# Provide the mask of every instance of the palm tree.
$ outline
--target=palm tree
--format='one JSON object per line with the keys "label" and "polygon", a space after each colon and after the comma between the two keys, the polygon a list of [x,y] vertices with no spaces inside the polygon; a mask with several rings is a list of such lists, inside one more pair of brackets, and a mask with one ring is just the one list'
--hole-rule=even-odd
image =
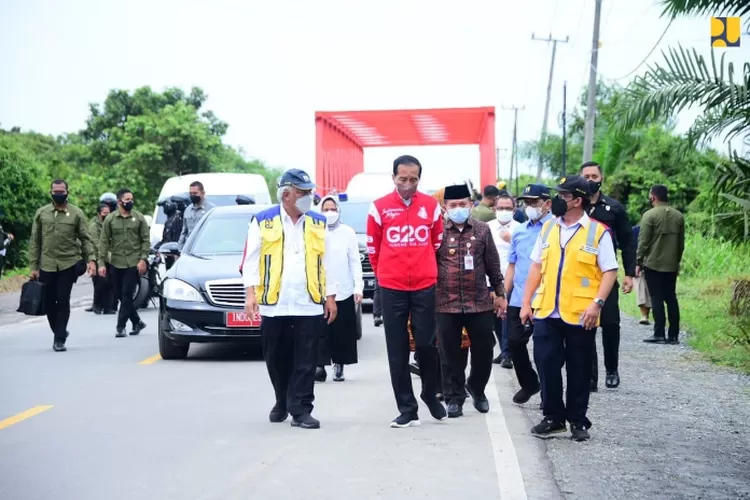
{"label": "palm tree", "polygon": [[[650,64],[645,74],[638,77],[628,86],[620,103],[621,118],[615,126],[620,129],[627,129],[654,119],[673,117],[684,109],[698,107],[702,114],[693,124],[687,134],[691,144],[696,145],[722,137],[729,143],[737,138],[750,148],[750,62],[745,62],[737,69],[732,62],[726,63],[724,55],[718,58],[713,49],[709,61],[696,51],[680,47],[668,49],[661,64]],[[739,206],[743,222],[745,239],[750,238],[750,157],[743,158],[730,148],[731,162],[718,166],[714,194]],[[675,17],[709,14],[713,15],[742,16],[750,14],[750,0],[663,0],[664,16]]]}

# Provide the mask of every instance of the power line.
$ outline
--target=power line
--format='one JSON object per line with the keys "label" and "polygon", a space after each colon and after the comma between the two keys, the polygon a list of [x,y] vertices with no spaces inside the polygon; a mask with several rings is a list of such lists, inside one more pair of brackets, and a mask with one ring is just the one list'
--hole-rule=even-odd
{"label": "power line", "polygon": [[614,79],[610,79],[613,83],[627,78],[636,72],[648,59],[653,53],[660,44],[663,39],[667,33],[673,22],[675,18],[671,18],[669,22],[659,38],[648,53],[635,68],[625,75]]}

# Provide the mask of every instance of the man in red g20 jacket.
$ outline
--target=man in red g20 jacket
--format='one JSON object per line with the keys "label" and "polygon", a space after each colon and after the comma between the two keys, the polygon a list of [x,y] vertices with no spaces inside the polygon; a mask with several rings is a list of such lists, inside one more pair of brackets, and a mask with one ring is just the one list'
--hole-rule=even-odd
{"label": "man in red g20 jacket", "polygon": [[367,229],[367,247],[371,263],[380,287],[388,358],[392,386],[400,415],[391,422],[391,427],[400,428],[420,425],[418,414],[418,403],[414,395],[409,367],[409,336],[407,325],[410,316],[419,361],[422,386],[421,398],[435,419],[442,420],[447,417],[446,409],[437,399],[438,358],[435,343],[435,287],[437,280],[436,250],[440,247],[443,235],[443,220],[437,200],[433,197],[417,191],[423,167],[414,156],[403,155],[393,162],[393,179],[396,188],[393,192],[374,201],[370,208]]}

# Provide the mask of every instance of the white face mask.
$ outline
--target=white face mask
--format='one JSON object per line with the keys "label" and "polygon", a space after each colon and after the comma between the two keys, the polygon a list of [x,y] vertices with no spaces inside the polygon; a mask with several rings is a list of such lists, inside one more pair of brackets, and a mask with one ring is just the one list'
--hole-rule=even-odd
{"label": "white face mask", "polygon": [[534,207],[527,206],[525,209],[525,212],[529,219],[533,221],[539,220],[539,219],[541,215],[541,209]]}
{"label": "white face mask", "polygon": [[328,225],[330,226],[335,225],[338,221],[340,216],[338,212],[331,210],[329,210],[324,212],[324,216],[326,217]]}
{"label": "white face mask", "polygon": [[495,212],[496,218],[499,222],[504,224],[509,222],[512,220],[513,216],[513,212],[511,211],[500,210]]}
{"label": "white face mask", "polygon": [[299,211],[304,213],[310,210],[312,206],[313,198],[312,194],[307,194],[295,200],[295,205]]}

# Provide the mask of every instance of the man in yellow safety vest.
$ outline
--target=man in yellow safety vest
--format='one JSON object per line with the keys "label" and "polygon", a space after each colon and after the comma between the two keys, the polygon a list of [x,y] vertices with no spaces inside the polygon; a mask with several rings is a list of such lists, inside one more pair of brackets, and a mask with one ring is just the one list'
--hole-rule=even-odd
{"label": "man in yellow safety vest", "polygon": [[326,219],[319,212],[311,210],[315,185],[303,170],[291,169],[283,174],[278,185],[277,197],[279,204],[258,213],[250,221],[242,271],[246,292],[246,311],[252,318],[258,311],[262,319],[260,329],[264,357],[277,400],[269,415],[269,420],[276,423],[283,422],[292,414],[292,426],[307,429],[318,429],[321,423],[312,416],[319,335],[324,317],[329,324],[334,321],[337,313],[335,298],[337,285],[327,278],[333,266],[327,248],[330,244],[326,234]]}
{"label": "man in yellow safety vest", "polygon": [[[531,318],[534,322],[534,357],[540,376],[544,416],[543,420],[531,430],[533,435],[543,438],[566,431],[566,421],[570,422],[572,438],[577,441],[588,441],[591,422],[586,416],[589,400],[593,346],[603,304],[615,282],[618,266],[611,235],[605,226],[589,218],[585,212],[594,191],[589,181],[579,176],[570,176],[562,179],[556,189],[558,195],[552,200],[551,211],[557,217],[545,223],[531,253],[532,264],[527,279],[520,316],[522,323]],[[562,365],[566,365],[567,381],[566,405],[563,401]]]}

